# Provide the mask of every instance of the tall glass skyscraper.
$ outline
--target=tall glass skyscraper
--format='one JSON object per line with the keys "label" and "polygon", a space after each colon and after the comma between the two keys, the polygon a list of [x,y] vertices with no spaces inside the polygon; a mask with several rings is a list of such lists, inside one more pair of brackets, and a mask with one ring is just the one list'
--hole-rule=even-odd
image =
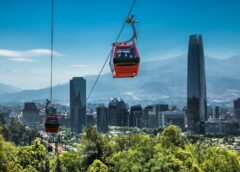
{"label": "tall glass skyscraper", "polygon": [[86,80],[82,77],[75,77],[70,80],[70,122],[71,130],[78,133],[81,133],[82,131],[83,126],[86,124]]}
{"label": "tall glass skyscraper", "polygon": [[188,110],[187,115],[187,121],[188,127],[189,129],[194,131],[200,133],[204,132],[204,122],[206,121],[207,117],[207,110],[206,89],[205,67],[205,65],[204,54],[202,36],[197,34],[195,35],[191,35],[189,41],[188,55],[188,59],[187,90],[187,106]]}

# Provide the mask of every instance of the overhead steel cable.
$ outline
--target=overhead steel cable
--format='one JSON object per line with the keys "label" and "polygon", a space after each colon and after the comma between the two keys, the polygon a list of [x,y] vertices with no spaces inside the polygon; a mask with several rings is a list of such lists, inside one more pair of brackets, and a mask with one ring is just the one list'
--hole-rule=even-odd
{"label": "overhead steel cable", "polygon": [[[105,67],[105,66],[109,59],[111,55],[111,49],[100,71],[92,87],[91,88],[91,89],[86,99],[86,104],[91,95],[101,75],[103,70]],[[125,20],[115,40],[115,42],[117,42],[121,35],[126,24],[126,22]],[[135,5],[136,0],[133,0],[133,1],[129,10],[128,14],[126,18],[128,18],[130,16]]]}
{"label": "overhead steel cable", "polygon": [[54,54],[53,49],[53,43],[54,43],[53,41],[54,37],[53,39],[54,29],[54,0],[50,1],[52,2],[51,15],[51,64],[50,79],[50,100],[52,103],[53,91],[53,87],[52,89],[53,85],[53,52]]}

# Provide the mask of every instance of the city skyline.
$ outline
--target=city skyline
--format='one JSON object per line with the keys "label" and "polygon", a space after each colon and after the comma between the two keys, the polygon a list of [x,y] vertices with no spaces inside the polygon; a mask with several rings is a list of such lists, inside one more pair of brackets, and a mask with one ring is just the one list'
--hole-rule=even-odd
{"label": "city skyline", "polygon": [[[206,3],[201,1],[182,3],[175,1],[175,7],[169,2],[160,2],[153,0],[152,3],[140,1],[136,3],[136,7],[133,11],[139,21],[136,27],[139,32],[139,50],[143,61],[147,61],[173,57],[187,53],[187,43],[186,45],[188,35],[195,33],[201,33],[205,39],[205,45],[206,55],[217,58],[225,58],[240,54],[238,47],[240,38],[239,36],[240,24],[237,14],[239,3],[238,1],[231,1],[231,3],[223,1],[214,1]],[[60,1],[56,2],[55,11],[55,21],[54,48],[55,52],[54,65],[54,85],[64,83],[74,76],[81,76],[90,75],[98,73],[107,54],[111,50],[111,45],[124,19],[130,4],[126,1],[121,1],[102,3],[97,2],[93,5],[87,1],[82,7],[81,1],[73,1],[71,4],[66,1]],[[2,40],[0,44],[0,57],[2,65],[0,79],[3,83],[7,84],[14,83],[14,85],[24,89],[35,89],[47,87],[49,83],[49,71],[50,61],[49,57],[50,39],[50,5],[49,1],[34,2],[27,0],[22,3],[14,1],[3,1],[1,7],[1,14],[0,35]],[[131,29],[125,28],[121,41],[129,36]],[[121,9],[119,13],[112,13],[116,8]],[[86,17],[87,9],[93,12]],[[110,72],[110,69],[106,66],[104,72]],[[205,13],[201,13],[203,6],[205,9]],[[172,9],[177,13],[168,13]],[[102,15],[97,15],[100,10]],[[31,12],[27,9],[34,9]],[[142,11],[147,11],[147,13],[142,13]]]}
{"label": "city skyline", "polygon": [[202,0],[166,1],[152,0],[148,1],[126,0],[85,1],[81,0],[44,0],[40,1],[26,0],[0,0],[0,158],[0,171],[86,171],[90,172],[131,171],[240,171],[240,48],[240,35],[239,0]]}

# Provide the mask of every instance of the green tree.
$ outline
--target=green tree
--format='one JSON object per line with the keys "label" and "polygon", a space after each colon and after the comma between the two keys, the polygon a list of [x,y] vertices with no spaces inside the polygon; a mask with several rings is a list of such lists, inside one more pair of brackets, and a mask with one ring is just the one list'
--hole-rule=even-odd
{"label": "green tree", "polygon": [[159,144],[154,147],[155,154],[152,157],[147,164],[148,170],[146,171],[151,171],[155,172],[160,171],[174,171],[193,172],[199,172],[202,170],[201,169],[198,164],[196,159],[194,158],[192,154],[189,150],[185,149],[179,147],[171,148],[166,149],[165,147],[160,144]]}
{"label": "green tree", "polygon": [[40,143],[40,141],[34,141],[32,145],[28,146],[18,147],[18,150],[16,155],[17,159],[17,163],[19,163],[24,169],[32,167],[39,171],[44,168],[42,167],[45,166],[45,161],[47,157],[47,152],[45,146]]}
{"label": "green tree", "polygon": [[109,166],[110,171],[115,171],[126,172],[130,171],[132,172],[136,172],[141,171],[142,168],[143,170],[143,165],[145,161],[144,156],[145,155],[141,152],[136,150],[128,149],[130,150],[125,150],[117,152],[112,154],[107,161],[107,163]]}
{"label": "green tree", "polygon": [[99,160],[94,160],[94,161],[89,167],[87,171],[90,172],[108,172],[109,171],[107,166]]}
{"label": "green tree", "polygon": [[95,159],[98,159],[102,161],[103,162],[105,162],[106,157],[107,157],[111,154],[112,150],[111,144],[109,144],[109,138],[104,136],[96,131],[96,129],[90,127],[86,127],[88,128],[85,128],[84,133],[81,139],[81,144],[80,144],[78,152],[80,157],[81,157],[81,163],[84,170],[85,170],[90,166],[88,165],[92,164]]}
{"label": "green tree", "polygon": [[172,125],[170,125],[164,129],[160,137],[160,141],[163,146],[168,148],[174,146],[184,148],[186,143],[187,143],[187,142],[186,138],[181,135],[181,129],[179,127]]}
{"label": "green tree", "polygon": [[239,155],[236,153],[232,151],[225,148],[219,147],[211,147],[205,152],[204,159],[204,160],[201,166],[204,171],[213,172],[217,171],[226,172],[239,172],[240,170],[240,166]]}
{"label": "green tree", "polygon": [[16,152],[16,148],[10,143],[9,142],[5,142],[5,141],[1,134],[0,137],[0,169],[3,171],[11,171],[11,170],[14,166],[14,156]]}
{"label": "green tree", "polygon": [[121,134],[119,135],[113,139],[115,144],[113,144],[113,146],[114,152],[118,152],[120,151],[132,149],[132,150],[136,150],[141,153],[145,155],[144,156],[146,162],[152,157],[154,153],[154,149],[153,148],[156,144],[156,140],[155,142],[154,137],[150,137],[149,135],[145,134],[135,134],[123,135]]}
{"label": "green tree", "polygon": [[29,165],[21,172],[38,172],[38,170],[36,170],[33,166]]}
{"label": "green tree", "polygon": [[80,159],[78,155],[76,154],[78,153],[72,152],[67,152],[63,154],[60,157],[62,167],[66,169],[66,171],[71,172],[75,172],[80,171],[81,167],[80,166]]}

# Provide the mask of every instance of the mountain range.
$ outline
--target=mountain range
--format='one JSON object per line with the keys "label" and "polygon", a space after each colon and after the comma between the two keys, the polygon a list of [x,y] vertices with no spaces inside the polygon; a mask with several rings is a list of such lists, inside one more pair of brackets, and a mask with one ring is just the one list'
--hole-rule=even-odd
{"label": "mountain range", "polygon": [[[103,74],[100,78],[89,100],[92,102],[108,100],[112,97],[121,97],[133,102],[139,102],[143,100],[150,100],[173,99],[186,97],[187,75],[187,55],[183,55],[177,57],[160,60],[141,62],[139,73],[139,76],[134,78],[117,79],[113,79],[110,73]],[[231,100],[240,96],[240,56],[236,56],[226,59],[220,59],[208,57],[205,57],[205,62],[207,86],[207,94],[209,99],[214,100]],[[20,102],[38,100],[45,100],[49,95],[49,88],[45,88],[37,90],[27,90],[21,91],[11,86],[2,87],[0,83],[0,102],[11,102],[16,101]],[[53,88],[53,95],[54,99],[60,102],[69,102],[69,84],[67,83],[62,85],[58,85]],[[97,76],[86,76],[87,84],[87,91],[89,91]]]}
{"label": "mountain range", "polygon": [[0,95],[6,93],[15,93],[20,91],[22,90],[16,87],[1,83],[0,84]]}

